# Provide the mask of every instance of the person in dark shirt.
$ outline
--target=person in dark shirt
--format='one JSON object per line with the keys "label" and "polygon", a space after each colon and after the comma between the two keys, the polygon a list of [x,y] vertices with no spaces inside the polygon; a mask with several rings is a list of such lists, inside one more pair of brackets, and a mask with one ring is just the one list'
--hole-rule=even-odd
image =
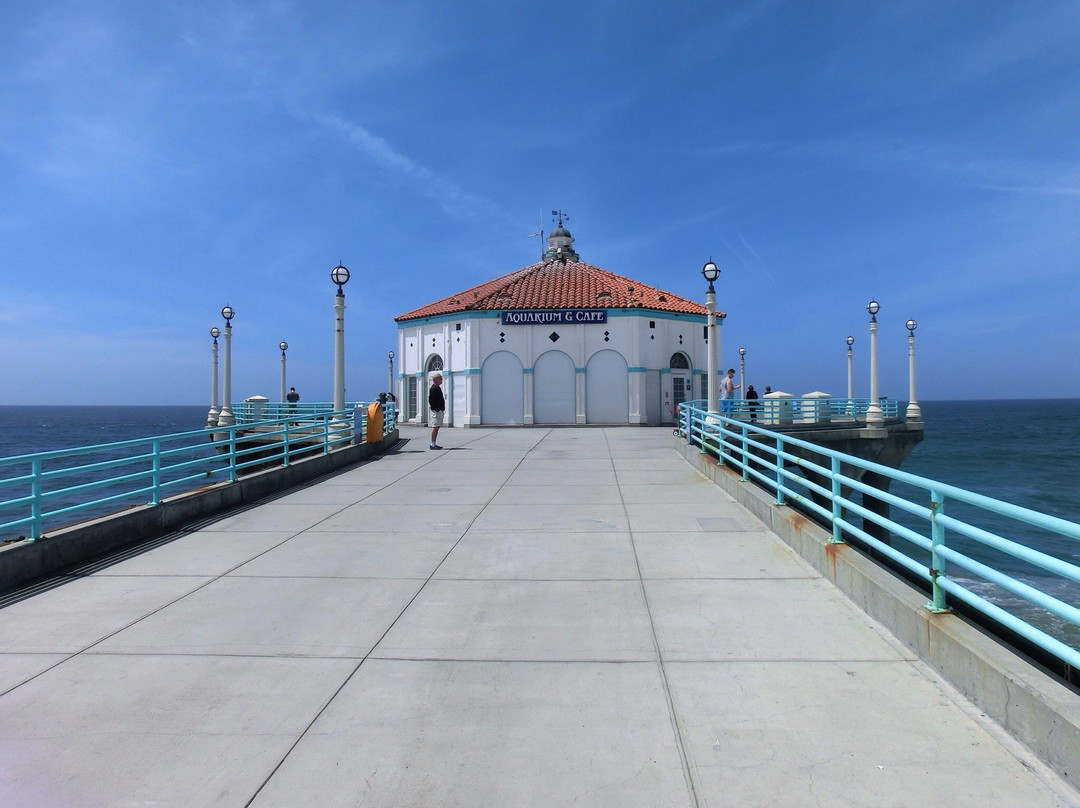
{"label": "person in dark shirt", "polygon": [[759,395],[752,384],[747,387],[745,397],[748,402],[751,421],[756,422],[759,403]]}
{"label": "person in dark shirt", "polygon": [[286,401],[288,402],[288,410],[290,415],[295,414],[300,397],[295,387],[291,387],[286,397]]}
{"label": "person in dark shirt", "polygon": [[429,391],[428,400],[430,416],[430,424],[432,428],[429,449],[435,450],[443,448],[437,444],[437,437],[439,430],[443,423],[445,411],[445,399],[441,388],[442,376],[439,372],[433,376],[431,387]]}

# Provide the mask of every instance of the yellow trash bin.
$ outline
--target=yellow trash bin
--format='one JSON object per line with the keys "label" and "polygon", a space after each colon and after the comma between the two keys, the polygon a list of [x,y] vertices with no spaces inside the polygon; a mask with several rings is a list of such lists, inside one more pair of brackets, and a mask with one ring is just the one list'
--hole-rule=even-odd
{"label": "yellow trash bin", "polygon": [[368,407],[367,413],[366,442],[371,443],[378,443],[382,441],[384,436],[384,414],[382,405],[377,402],[371,402]]}

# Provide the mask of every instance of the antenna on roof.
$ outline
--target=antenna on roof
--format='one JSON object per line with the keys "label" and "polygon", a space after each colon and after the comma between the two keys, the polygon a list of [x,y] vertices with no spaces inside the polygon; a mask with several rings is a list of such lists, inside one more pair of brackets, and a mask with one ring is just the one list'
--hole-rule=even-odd
{"label": "antenna on roof", "polygon": [[541,229],[536,233],[531,233],[526,237],[539,237],[541,241],[541,259],[543,259],[545,251],[544,242],[543,217],[542,211],[540,215]]}
{"label": "antenna on roof", "polygon": [[544,248],[544,232],[542,229],[536,233],[531,233],[526,237],[539,237],[541,240],[541,258],[543,258]]}

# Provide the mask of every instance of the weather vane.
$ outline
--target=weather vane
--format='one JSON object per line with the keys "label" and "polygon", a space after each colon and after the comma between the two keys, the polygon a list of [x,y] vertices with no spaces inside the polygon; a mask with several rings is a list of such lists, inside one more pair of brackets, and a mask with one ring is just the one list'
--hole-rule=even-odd
{"label": "weather vane", "polygon": [[562,227],[564,220],[569,222],[569,215],[565,214],[560,210],[554,210],[550,213],[557,221],[557,226]]}

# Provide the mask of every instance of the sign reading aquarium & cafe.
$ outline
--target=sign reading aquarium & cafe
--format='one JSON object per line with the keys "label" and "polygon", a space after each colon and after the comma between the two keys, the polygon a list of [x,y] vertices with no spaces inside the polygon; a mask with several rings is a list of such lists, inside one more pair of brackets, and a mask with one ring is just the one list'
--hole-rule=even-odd
{"label": "sign reading aquarium & cafe", "polygon": [[547,310],[535,310],[501,311],[501,325],[534,325],[557,324],[604,324],[607,320],[607,311],[592,309],[552,309]]}

